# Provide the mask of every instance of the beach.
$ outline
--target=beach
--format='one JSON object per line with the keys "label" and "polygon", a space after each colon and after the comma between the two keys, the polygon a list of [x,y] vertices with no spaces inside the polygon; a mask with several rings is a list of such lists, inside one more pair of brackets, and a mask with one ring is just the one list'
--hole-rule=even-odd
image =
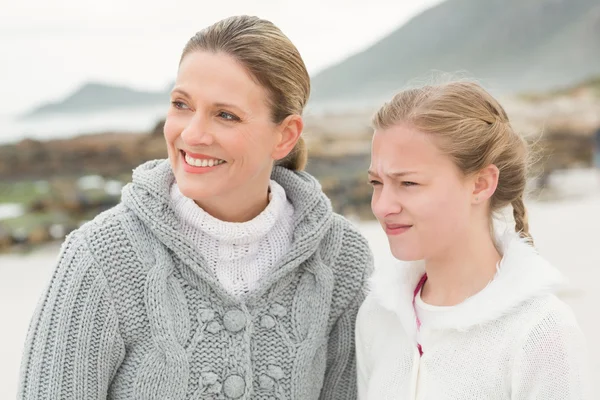
{"label": "beach", "polygon": [[[554,176],[552,185],[560,189],[563,195],[560,200],[542,202],[533,200],[527,202],[531,231],[537,248],[541,254],[562,271],[568,281],[567,289],[559,294],[572,308],[588,342],[590,368],[592,381],[600,381],[600,342],[592,339],[600,337],[600,321],[598,317],[600,270],[600,190],[595,189],[600,179],[591,171],[576,171]],[[3,378],[0,387],[0,399],[11,399],[16,397],[18,373],[22,349],[29,321],[39,298],[50,278],[58,255],[59,245],[51,244],[26,255],[13,254],[0,256],[0,315],[4,328],[0,334],[0,374]],[[371,243],[376,259],[376,265],[394,261],[388,249],[386,237],[376,222],[360,222],[359,227]]]}

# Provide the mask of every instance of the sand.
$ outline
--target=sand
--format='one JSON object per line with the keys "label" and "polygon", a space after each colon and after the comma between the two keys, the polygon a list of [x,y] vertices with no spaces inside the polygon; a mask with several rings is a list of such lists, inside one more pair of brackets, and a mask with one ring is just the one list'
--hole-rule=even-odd
{"label": "sand", "polygon": [[[553,177],[551,184],[560,189],[564,196],[564,200],[551,202],[528,201],[531,230],[540,253],[560,269],[569,280],[568,289],[560,295],[573,309],[582,329],[588,340],[590,367],[592,381],[600,380],[600,328],[599,308],[600,304],[600,217],[600,192],[597,188],[598,178],[590,171],[576,171]],[[29,255],[10,255],[0,256],[0,318],[3,327],[0,333],[0,374],[2,378],[0,386],[0,399],[15,399],[21,352],[29,321],[39,297],[48,281],[58,254],[58,245],[49,245]],[[360,228],[367,237],[374,251],[376,264],[392,261],[385,236],[377,224],[372,222],[360,223]]]}

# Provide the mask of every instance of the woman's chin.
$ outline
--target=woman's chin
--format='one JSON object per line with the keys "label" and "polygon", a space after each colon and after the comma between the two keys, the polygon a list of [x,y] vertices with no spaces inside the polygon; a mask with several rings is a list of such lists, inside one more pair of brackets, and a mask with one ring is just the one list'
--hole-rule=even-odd
{"label": "woman's chin", "polygon": [[182,195],[195,201],[200,201],[204,199],[213,197],[218,196],[218,192],[217,188],[213,185],[208,185],[193,179],[188,176],[182,175],[184,176],[176,176],[176,180],[179,190]]}

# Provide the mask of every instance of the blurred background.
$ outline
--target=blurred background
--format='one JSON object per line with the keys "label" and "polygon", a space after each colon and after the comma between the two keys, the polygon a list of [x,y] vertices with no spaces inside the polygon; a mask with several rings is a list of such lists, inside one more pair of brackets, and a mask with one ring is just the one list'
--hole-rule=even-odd
{"label": "blurred background", "polygon": [[0,284],[0,319],[4,327],[0,333],[0,398],[15,398],[20,357],[29,319],[55,265],[60,244],[66,234],[118,202],[122,186],[130,180],[132,169],[146,160],[167,157],[161,131],[182,48],[193,33],[222,18],[240,13],[271,19],[298,47],[312,76],[312,95],[305,114],[305,136],[310,152],[308,170],[318,178],[337,211],[354,220],[372,243],[377,263],[392,261],[385,236],[373,220],[369,205],[371,192],[366,175],[370,150],[370,116],[394,92],[410,85],[457,78],[475,78],[498,97],[505,107],[515,129],[534,145],[535,153],[527,200],[533,237],[540,252],[566,274],[570,286],[560,295],[571,305],[589,341],[591,378],[600,379],[600,343],[591,340],[600,337],[600,323],[597,319],[600,296],[600,166],[594,167],[594,152],[600,149],[600,46],[600,0],[301,0],[259,0],[252,2],[237,0],[212,4],[192,0],[142,1],[35,0],[3,4],[0,20]]}

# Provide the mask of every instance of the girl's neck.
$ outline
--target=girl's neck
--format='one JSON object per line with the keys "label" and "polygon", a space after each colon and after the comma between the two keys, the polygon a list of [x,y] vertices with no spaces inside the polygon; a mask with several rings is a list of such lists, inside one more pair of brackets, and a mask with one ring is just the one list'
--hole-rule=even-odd
{"label": "girl's neck", "polygon": [[453,306],[458,304],[482,290],[494,277],[497,271],[497,266],[501,256],[489,231],[486,235],[480,233],[456,240],[444,253],[437,257],[425,260],[427,279],[421,291],[421,298],[427,304],[439,306]]}

